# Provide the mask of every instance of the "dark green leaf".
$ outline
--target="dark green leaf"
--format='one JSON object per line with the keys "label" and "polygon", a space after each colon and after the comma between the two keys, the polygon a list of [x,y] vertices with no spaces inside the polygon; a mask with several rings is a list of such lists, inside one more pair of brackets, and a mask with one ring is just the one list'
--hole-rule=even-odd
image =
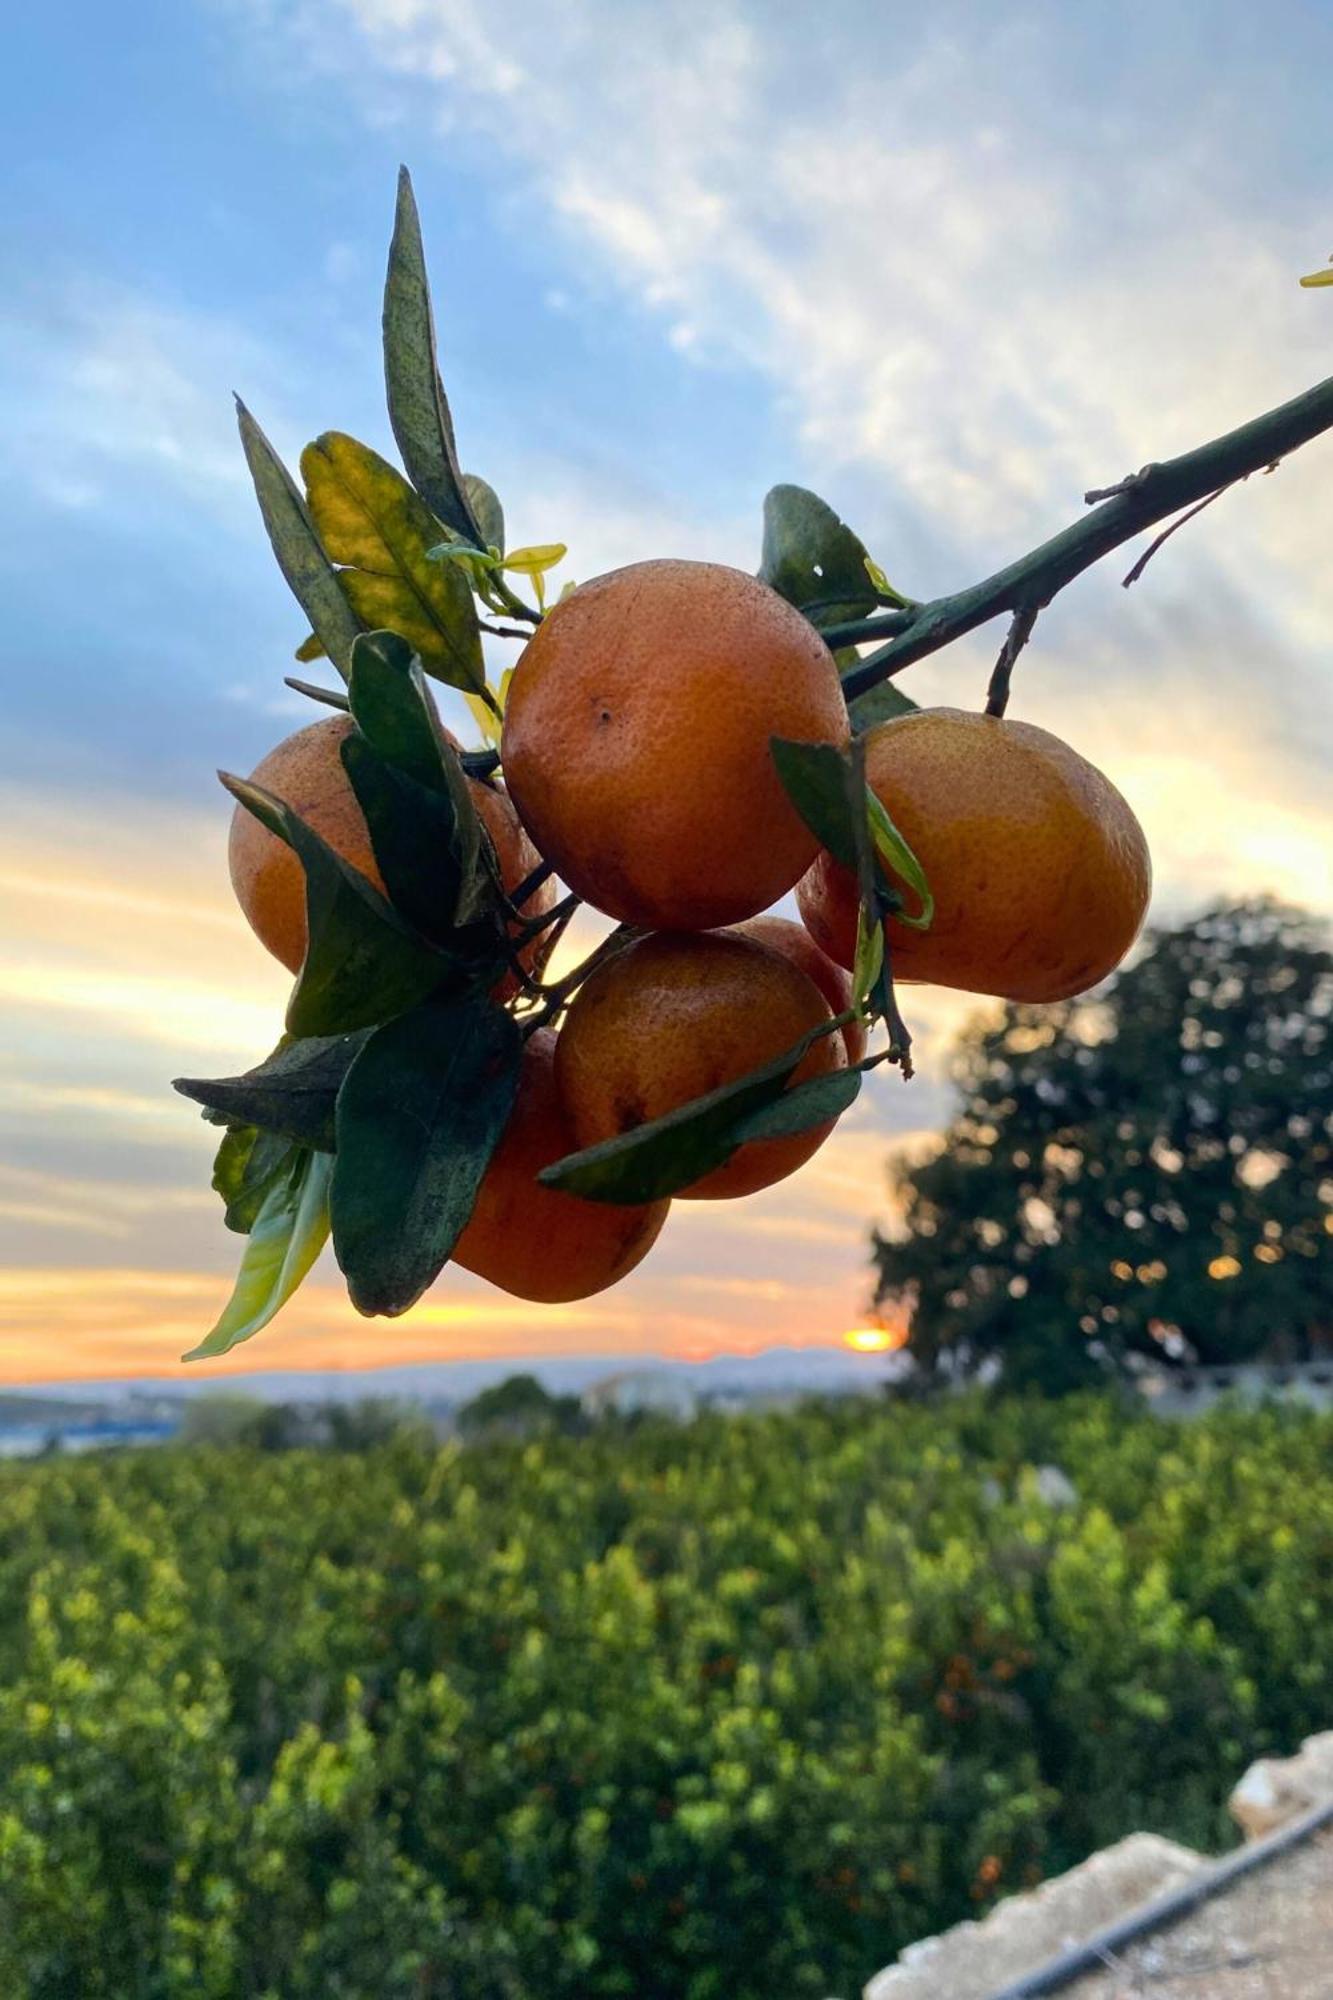
{"label": "dark green leaf", "polygon": [[249,1124],[317,1149],[332,1150],[334,1139],[334,1106],[339,1086],[370,1030],[364,1028],[354,1033],[286,1040],[266,1060],[241,1076],[219,1079],[178,1079],[173,1086],[185,1096],[236,1124]]}
{"label": "dark green leaf", "polygon": [[333,1242],[355,1308],[366,1315],[398,1315],[415,1303],[439,1274],[472,1211],[478,1186],[511,1112],[523,1046],[519,1030],[505,1010],[479,997],[428,1003],[377,1031],[354,1063],[340,1093],[337,1115],[337,1158],[332,1187]]}
{"label": "dark green leaf", "polygon": [[823,1023],[766,1065],[659,1118],[552,1164],[538,1174],[540,1182],[591,1199],[623,1204],[637,1204],[669,1197],[725,1163],[741,1142],[744,1122],[777,1102],[810,1046],[831,1029]]}
{"label": "dark green leaf", "polygon": [[774,487],[765,498],[763,543],[759,577],[819,625],[837,623],[867,615],[878,604],[878,595],[865,567],[867,553],[861,541],[817,495],[799,486],[785,484]]}
{"label": "dark green leaf", "polygon": [[226,1227],[247,1235],[274,1180],[292,1167],[294,1150],[291,1142],[275,1134],[262,1132],[252,1126],[228,1126],[215,1157],[212,1185],[224,1201]]}
{"label": "dark green leaf", "polygon": [[500,902],[478,857],[476,814],[469,801],[472,873],[466,873],[454,803],[447,793],[427,788],[384,760],[364,738],[354,733],[341,742],[340,755],[367,824],[373,852],[391,904],[410,925],[448,952],[462,978],[481,969],[480,960],[493,959],[499,976],[499,926],[473,923],[479,903],[489,896],[498,916]]}
{"label": "dark green leaf", "polygon": [[[853,728],[859,734],[864,734],[879,724],[915,710],[919,707],[892,679],[887,679],[849,704],[849,714]],[[860,657],[854,656],[853,664]]]}
{"label": "dark green leaf", "polygon": [[[439,797],[436,806],[410,814],[425,845],[413,856],[406,821],[393,821],[393,781],[381,782],[363,757],[358,795],[369,824],[377,859],[384,874],[383,846],[398,880],[404,876],[401,863],[411,863],[413,875],[421,875],[422,861],[436,856],[453,873],[454,885],[448,900],[435,888],[427,904],[411,887],[407,892],[418,921],[424,907],[434,912],[432,935],[447,901],[449,923],[471,922],[494,900],[483,858],[481,823],[461,757],[443,731],[420,665],[403,639],[392,633],[368,634],[353,651],[351,707],[361,733],[382,760]],[[405,793],[400,804],[407,814],[411,801]],[[354,784],[358,775],[347,765]]]}
{"label": "dark green leaf", "polygon": [[346,434],[328,431],[302,453],[301,466],[310,514],[332,561],[347,565],[337,577],[342,591],[368,629],[389,629],[405,638],[431,675],[465,691],[478,692],[486,683],[476,608],[467,578],[456,564],[431,561],[429,552],[438,542],[439,524],[402,475],[375,452]]}
{"label": "dark green leaf", "polygon": [[272,1180],[254,1218],[233,1292],[219,1320],[201,1344],[183,1357],[186,1361],[222,1355],[267,1325],[304,1279],[327,1239],[329,1228],[329,1185],[334,1161],[328,1153],[296,1148],[289,1166]]}
{"label": "dark green leaf", "polygon": [[843,865],[855,869],[857,862],[857,821],[864,818],[863,799],[856,788],[850,754],[834,745],[799,743],[775,737],[771,739],[771,751],[782,785],[805,824],[829,853]]}
{"label": "dark green leaf", "polygon": [[237,398],[238,426],[264,522],[281,571],[313,626],[315,635],[345,678],[349,669],[351,645],[363,626],[343,592],[337,572],[323,549],[304,499],[273,448],[243,403]]}
{"label": "dark green leaf", "polygon": [[417,1004],[453,970],[451,962],[410,931],[369,881],[338,855],[280,799],[254,784],[221,773],[223,783],[235,798],[296,853],[305,872],[308,939],[306,955],[288,1006],[286,1026],[293,1036],[335,1035],[382,1022]]}
{"label": "dark green leaf", "polygon": [[786,1090],[776,1101],[740,1120],[734,1129],[740,1142],[793,1136],[841,1115],[855,1100],[859,1093],[863,1071],[880,1058],[871,1058],[870,1063],[842,1069],[809,1079]]}
{"label": "dark green leaf", "polygon": [[505,544],[505,526],[503,508],[497,495],[487,482],[478,475],[467,473],[463,475],[464,487],[484,543],[503,552]]}
{"label": "dark green leaf", "polygon": [[383,307],[383,338],[387,402],[392,429],[410,479],[433,513],[467,541],[484,543],[485,538],[474,513],[459,466],[452,421],[437,365],[435,330],[417,208],[408,171],[402,167],[399,176],[395,223],[388,262]]}
{"label": "dark green leaf", "polygon": [[380,756],[420,784],[439,792],[449,792],[444,755],[449,747],[412,646],[394,631],[377,631],[363,635],[353,648],[349,688],[350,709],[362,734]]}

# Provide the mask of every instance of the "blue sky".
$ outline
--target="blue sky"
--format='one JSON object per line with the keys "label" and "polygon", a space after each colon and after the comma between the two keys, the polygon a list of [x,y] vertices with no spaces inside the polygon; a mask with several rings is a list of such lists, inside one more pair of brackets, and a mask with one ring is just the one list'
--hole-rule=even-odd
{"label": "blue sky", "polygon": [[[229,392],[238,388],[287,453],[330,426],[388,447],[378,376],[378,299],[398,160],[413,166],[434,276],[443,356],[466,462],[500,487],[516,540],[564,538],[576,578],[645,554],[702,554],[753,566],[763,490],[792,477],[828,494],[903,586],[923,596],[970,580],[1073,517],[1083,489],[1203,439],[1330,372],[1333,296],[1294,284],[1333,248],[1333,13],[1314,5],[874,6],[843,0],[803,15],[772,0],[584,0],[490,10],[465,0],[178,0],[123,9],[61,3],[23,11],[6,35],[0,259],[0,457],[8,506],[0,569],[6,601],[0,1096],[0,1372],[166,1366],[216,1303],[232,1251],[206,1194],[206,1139],[162,1090],[173,1072],[246,1061],[269,1043],[283,988],[227,903],[216,765],[244,769],[308,713],[281,685],[302,621],[269,560],[234,438]],[[1014,705],[1102,762],[1144,817],[1158,861],[1158,913],[1265,886],[1329,907],[1330,445],[1227,497],[1123,593],[1114,561],[1065,595],[1024,660]],[[488,1344],[709,1346],[839,1337],[865,1284],[863,1246],[889,1141],[929,1130],[946,1108],[942,1055],[964,1007],[921,993],[923,1080],[906,1092],[886,1083],[802,1178],[724,1219],[693,1211],[629,1285],[586,1311],[536,1322],[459,1277],[394,1334],[393,1354],[476,1352]],[[977,699],[996,640],[985,633],[913,677],[924,699]],[[330,1275],[292,1337],[357,1352]]]}

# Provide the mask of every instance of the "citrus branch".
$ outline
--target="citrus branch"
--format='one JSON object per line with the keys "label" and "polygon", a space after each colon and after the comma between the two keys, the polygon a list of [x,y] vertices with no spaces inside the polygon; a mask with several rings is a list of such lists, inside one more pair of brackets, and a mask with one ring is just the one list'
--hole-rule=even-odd
{"label": "citrus branch", "polygon": [[1270,468],[1287,454],[1333,428],[1333,381],[1332,377],[1266,414],[1178,458],[1148,465],[1118,484],[1087,496],[1099,502],[1092,511],[1020,559],[966,590],[924,603],[915,609],[867,618],[827,630],[823,635],[832,647],[884,637],[888,641],[844,677],[843,688],[849,701],[1001,613],[1021,613],[1029,604],[1045,605],[1081,572],[1133,537],[1254,473]]}

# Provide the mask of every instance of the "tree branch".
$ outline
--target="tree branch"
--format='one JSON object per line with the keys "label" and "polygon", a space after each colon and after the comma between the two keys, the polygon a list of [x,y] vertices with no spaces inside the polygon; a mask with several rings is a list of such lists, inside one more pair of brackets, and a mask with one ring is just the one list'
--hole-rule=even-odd
{"label": "tree branch", "polygon": [[842,685],[849,701],[999,614],[1016,612],[1033,602],[1043,604],[1099,559],[1145,530],[1255,472],[1271,467],[1281,458],[1333,427],[1333,382],[1333,378],[1227,434],[1173,460],[1146,466],[1113,489],[1092,511],[1014,563],[966,590],[925,603],[912,613],[888,613],[884,620],[866,619],[824,635],[838,645],[885,635],[889,641],[845,676]]}

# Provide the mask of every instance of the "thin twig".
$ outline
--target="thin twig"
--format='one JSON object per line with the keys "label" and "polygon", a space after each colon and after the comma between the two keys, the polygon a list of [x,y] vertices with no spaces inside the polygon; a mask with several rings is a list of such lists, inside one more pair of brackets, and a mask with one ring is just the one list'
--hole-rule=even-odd
{"label": "thin twig", "polygon": [[1016,610],[990,679],[984,713],[1002,719],[1007,709],[1013,667],[1020,653],[1030,638],[1041,606],[1034,602]]}
{"label": "thin twig", "polygon": [[1121,495],[1133,493],[1141,488],[1158,468],[1157,463],[1152,462],[1116,483],[1103,488],[1087,490],[1084,495],[1085,504],[1092,505]]}
{"label": "thin twig", "polygon": [[562,929],[581,904],[582,898],[572,891],[549,910],[522,923],[516,933],[520,945],[524,945],[557,923]]}
{"label": "thin twig", "polygon": [[1151,542],[1122,580],[1122,587],[1128,588],[1138,580],[1157,551],[1184,525],[1219,499],[1231,487],[1224,487],[1210,494],[1179,516]]}
{"label": "thin twig", "polygon": [[549,880],[554,872],[553,865],[548,861],[543,860],[517,886],[511,894],[509,899],[516,912],[520,912],[531,896]]}
{"label": "thin twig", "polygon": [[504,627],[479,618],[478,625],[480,630],[490,635],[508,639],[522,640],[525,644],[532,636],[529,631],[516,627]]}

